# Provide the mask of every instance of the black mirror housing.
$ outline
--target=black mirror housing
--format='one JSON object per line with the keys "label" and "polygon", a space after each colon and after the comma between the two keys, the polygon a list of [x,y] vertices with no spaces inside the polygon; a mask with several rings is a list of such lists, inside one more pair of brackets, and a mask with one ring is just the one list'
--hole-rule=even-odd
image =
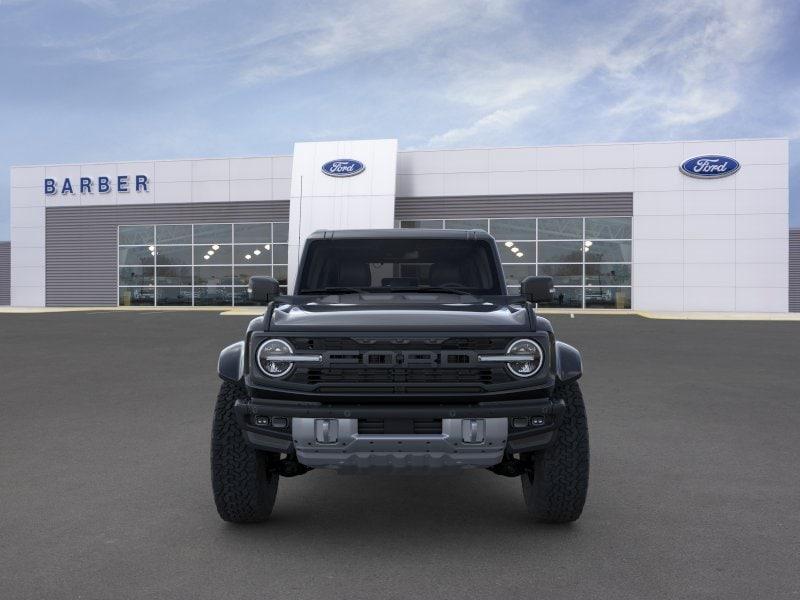
{"label": "black mirror housing", "polygon": [[521,294],[529,301],[534,303],[539,302],[551,302],[553,299],[553,279],[549,276],[528,276],[521,282]]}
{"label": "black mirror housing", "polygon": [[268,303],[276,296],[280,294],[280,289],[278,281],[272,277],[264,276],[255,276],[250,278],[248,290],[251,300],[258,303]]}

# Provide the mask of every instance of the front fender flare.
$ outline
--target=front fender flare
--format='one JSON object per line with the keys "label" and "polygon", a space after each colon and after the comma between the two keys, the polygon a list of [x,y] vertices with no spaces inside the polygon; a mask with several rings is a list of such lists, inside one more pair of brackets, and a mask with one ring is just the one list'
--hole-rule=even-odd
{"label": "front fender flare", "polygon": [[245,346],[244,341],[239,341],[224,348],[221,352],[219,356],[217,369],[219,377],[226,381],[237,382],[241,380],[244,374],[245,356]]}
{"label": "front fender flare", "polygon": [[561,341],[556,341],[556,376],[560,383],[567,383],[576,380],[582,376],[582,360],[580,352],[575,348]]}

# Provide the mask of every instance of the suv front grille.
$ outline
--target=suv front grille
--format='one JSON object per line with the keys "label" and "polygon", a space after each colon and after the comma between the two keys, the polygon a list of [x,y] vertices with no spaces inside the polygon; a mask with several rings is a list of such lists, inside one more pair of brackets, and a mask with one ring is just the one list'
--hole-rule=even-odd
{"label": "suv front grille", "polygon": [[358,338],[352,337],[324,338],[293,338],[292,343],[299,352],[319,352],[322,356],[322,365],[298,366],[288,378],[290,382],[303,385],[316,386],[319,393],[354,392],[440,392],[453,391],[479,393],[491,385],[509,383],[514,380],[502,364],[477,363],[477,355],[482,352],[502,352],[513,338],[503,337],[447,338]]}

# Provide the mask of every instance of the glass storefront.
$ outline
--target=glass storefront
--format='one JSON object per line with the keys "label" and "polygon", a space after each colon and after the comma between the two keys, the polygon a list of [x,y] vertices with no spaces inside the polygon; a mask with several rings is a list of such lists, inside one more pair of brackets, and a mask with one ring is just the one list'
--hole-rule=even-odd
{"label": "glass storefront", "polygon": [[574,308],[599,308],[626,309],[631,307],[632,268],[631,263],[632,217],[545,217],[540,218],[442,219],[408,220],[397,221],[397,227],[405,228],[484,229],[496,239],[509,293],[518,293],[521,280],[530,275],[547,275],[553,278],[555,288],[554,301],[543,306]]}
{"label": "glass storefront", "polygon": [[286,293],[288,266],[288,223],[284,222],[262,223],[137,225],[121,225],[118,229],[119,306],[225,306],[250,304],[246,287],[251,275],[275,276]]}

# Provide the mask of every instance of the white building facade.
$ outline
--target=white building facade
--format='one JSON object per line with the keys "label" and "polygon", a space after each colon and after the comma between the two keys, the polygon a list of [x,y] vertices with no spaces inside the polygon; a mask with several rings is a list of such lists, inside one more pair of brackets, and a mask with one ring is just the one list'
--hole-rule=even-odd
{"label": "white building facade", "polygon": [[[249,275],[271,274],[290,288],[303,239],[315,229],[410,227],[483,228],[497,238],[507,282],[512,291],[527,274],[551,274],[558,289],[554,306],[663,311],[787,312],[789,306],[788,139],[765,139],[414,151],[398,151],[396,139],[297,143],[291,156],[12,167],[11,175],[10,299],[12,306],[247,305],[246,286]],[[332,173],[322,169],[335,162]]]}

